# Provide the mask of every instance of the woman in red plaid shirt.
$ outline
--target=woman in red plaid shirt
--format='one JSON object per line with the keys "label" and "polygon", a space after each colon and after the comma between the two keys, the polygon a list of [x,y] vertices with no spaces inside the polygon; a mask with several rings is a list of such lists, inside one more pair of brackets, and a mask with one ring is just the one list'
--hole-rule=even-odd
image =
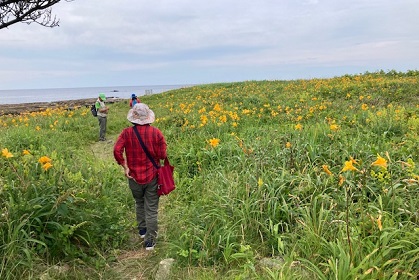
{"label": "woman in red plaid shirt", "polygon": [[144,151],[134,131],[135,126],[149,153],[154,160],[159,165],[161,159],[165,159],[167,155],[165,138],[160,130],[150,125],[155,119],[154,113],[145,103],[137,103],[128,113],[127,118],[134,126],[126,128],[122,131],[117,140],[114,147],[114,157],[118,164],[124,168],[125,175],[128,179],[129,186],[136,203],[136,217],[138,224],[139,235],[145,240],[145,246],[146,250],[153,250],[156,242],[158,228],[157,223],[159,197],[157,193],[157,170]]}

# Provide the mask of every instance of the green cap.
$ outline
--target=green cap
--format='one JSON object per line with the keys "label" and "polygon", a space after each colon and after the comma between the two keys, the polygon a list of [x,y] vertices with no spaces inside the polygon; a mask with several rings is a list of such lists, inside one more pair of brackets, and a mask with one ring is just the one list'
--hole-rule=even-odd
{"label": "green cap", "polygon": [[106,100],[106,97],[104,93],[100,93],[99,96],[102,100]]}

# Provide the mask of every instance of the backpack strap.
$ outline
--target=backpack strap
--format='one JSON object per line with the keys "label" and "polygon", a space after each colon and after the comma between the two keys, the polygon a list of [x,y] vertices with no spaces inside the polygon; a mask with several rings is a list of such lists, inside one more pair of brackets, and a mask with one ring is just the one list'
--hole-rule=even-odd
{"label": "backpack strap", "polygon": [[147,156],[150,160],[156,169],[157,169],[161,168],[159,167],[151,156],[142,139],[138,131],[136,126],[134,125],[133,129],[136,135],[136,136],[140,143],[143,149]]}

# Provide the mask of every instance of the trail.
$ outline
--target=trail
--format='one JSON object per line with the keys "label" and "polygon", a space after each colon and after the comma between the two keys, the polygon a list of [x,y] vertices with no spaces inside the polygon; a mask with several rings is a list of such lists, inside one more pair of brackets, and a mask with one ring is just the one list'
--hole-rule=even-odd
{"label": "trail", "polygon": [[[111,276],[102,279],[126,280],[124,279],[135,280],[150,279],[150,272],[152,275],[157,265],[155,258],[156,253],[145,251],[143,241],[138,235],[137,230],[134,228],[129,234],[129,239],[125,247],[130,249],[121,249],[116,254],[116,261],[109,263],[105,274]],[[103,161],[112,163],[115,162],[113,155],[113,150],[114,144],[117,138],[117,135],[107,136],[107,141],[93,143],[90,148],[97,158]],[[129,190],[127,185],[127,187],[127,193]],[[121,169],[121,175],[122,173],[122,167]]]}

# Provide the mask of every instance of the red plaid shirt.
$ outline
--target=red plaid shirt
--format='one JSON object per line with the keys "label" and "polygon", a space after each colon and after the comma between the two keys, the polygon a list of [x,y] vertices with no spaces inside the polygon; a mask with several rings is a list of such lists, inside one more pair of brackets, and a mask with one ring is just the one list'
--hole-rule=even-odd
{"label": "red plaid shirt", "polygon": [[[114,148],[114,157],[118,164],[124,166],[125,162],[130,170],[130,177],[131,175],[138,184],[145,184],[153,180],[157,175],[157,170],[152,163],[143,150],[139,141],[132,127],[128,127],[123,130],[116,141]],[[157,165],[160,165],[160,159],[163,159],[167,157],[166,144],[164,137],[160,130],[155,127],[148,125],[136,125],[138,131],[146,147],[153,158]],[[124,157],[124,151],[125,155],[126,159]]]}

